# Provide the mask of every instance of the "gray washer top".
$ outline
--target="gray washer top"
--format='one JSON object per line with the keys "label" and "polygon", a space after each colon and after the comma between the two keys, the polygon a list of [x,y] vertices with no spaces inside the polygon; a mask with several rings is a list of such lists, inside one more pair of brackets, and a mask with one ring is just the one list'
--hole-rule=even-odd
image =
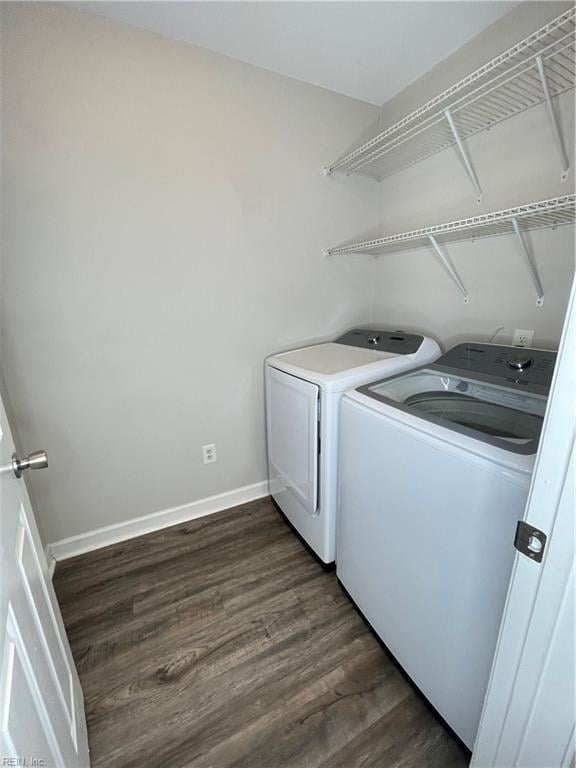
{"label": "gray washer top", "polygon": [[436,361],[433,367],[437,367],[470,372],[477,374],[504,379],[508,385],[540,386],[549,389],[551,382],[557,353],[552,351],[483,343],[463,343],[454,347]]}
{"label": "gray washer top", "polygon": [[352,329],[334,341],[334,342],[346,345],[404,355],[416,353],[423,341],[423,335],[409,334],[399,331],[394,331],[375,329]]}
{"label": "gray washer top", "polygon": [[423,390],[404,399],[389,396],[387,392],[398,380],[413,378],[424,370],[492,384],[520,393],[530,393],[547,398],[557,355],[552,351],[470,342],[455,346],[431,365],[427,365],[356,388],[358,392],[407,413],[411,413],[422,419],[515,453],[530,455],[536,452],[543,420],[542,414],[523,411],[520,399],[518,408],[506,401],[499,403],[466,394],[468,387],[466,380],[463,388],[457,392],[430,392]]}

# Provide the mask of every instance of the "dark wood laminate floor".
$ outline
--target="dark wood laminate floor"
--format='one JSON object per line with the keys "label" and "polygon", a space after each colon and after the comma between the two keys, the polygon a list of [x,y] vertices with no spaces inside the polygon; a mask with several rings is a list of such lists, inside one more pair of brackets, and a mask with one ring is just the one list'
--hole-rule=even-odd
{"label": "dark wood laminate floor", "polygon": [[85,694],[92,765],[108,767],[285,768],[462,768],[469,759],[398,671],[338,585],[334,573],[326,573],[295,536],[268,498],[205,518],[125,542],[60,563],[54,581]]}

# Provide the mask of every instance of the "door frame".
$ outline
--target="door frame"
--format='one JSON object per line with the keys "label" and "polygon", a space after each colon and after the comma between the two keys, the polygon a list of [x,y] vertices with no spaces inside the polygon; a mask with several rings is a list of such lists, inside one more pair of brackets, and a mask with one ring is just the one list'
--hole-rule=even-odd
{"label": "door frame", "polygon": [[[552,714],[561,705],[551,696],[547,698],[542,684],[550,662],[558,620],[572,584],[566,577],[572,567],[574,547],[569,534],[560,545],[561,529],[574,531],[574,504],[571,471],[576,431],[576,407],[574,400],[576,385],[576,276],[572,286],[538,454],[524,517],[524,521],[543,531],[548,536],[542,562],[538,563],[518,552],[516,556],[479,729],[472,757],[471,768],[492,768],[498,766],[522,766],[532,764],[525,756],[528,744],[546,741],[533,714],[534,706],[546,706]],[[574,748],[574,731],[567,723],[563,755],[559,768],[570,765]],[[574,665],[574,657],[566,662]]]}

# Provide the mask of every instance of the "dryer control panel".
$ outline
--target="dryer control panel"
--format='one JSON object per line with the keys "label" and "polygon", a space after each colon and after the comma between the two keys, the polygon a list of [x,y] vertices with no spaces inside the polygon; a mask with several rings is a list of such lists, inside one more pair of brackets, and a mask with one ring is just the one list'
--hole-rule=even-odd
{"label": "dryer control panel", "polygon": [[538,385],[550,388],[557,353],[552,351],[502,345],[478,343],[464,343],[454,347],[436,361],[435,366],[463,370],[502,378],[508,381],[512,380],[518,383]]}
{"label": "dryer control panel", "polygon": [[339,338],[335,340],[335,343],[398,354],[412,354],[418,351],[423,341],[423,336],[415,334],[408,334],[401,331],[394,331],[375,329],[352,329]]}

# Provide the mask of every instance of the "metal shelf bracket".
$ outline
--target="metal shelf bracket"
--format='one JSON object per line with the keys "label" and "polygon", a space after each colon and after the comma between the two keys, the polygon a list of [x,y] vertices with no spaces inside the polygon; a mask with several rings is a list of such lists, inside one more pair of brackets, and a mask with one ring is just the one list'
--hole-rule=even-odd
{"label": "metal shelf bracket", "polygon": [[536,62],[543,89],[545,99],[546,109],[554,140],[560,158],[562,169],[561,180],[566,181],[569,169],[569,163],[563,143],[556,114],[552,102],[547,79],[542,58],[541,56],[536,56]]}
{"label": "metal shelf bracket", "polygon": [[536,290],[537,296],[536,306],[543,306],[544,294],[542,286],[534,260],[528,249],[523,237],[517,218],[511,218],[512,224],[526,262],[528,269]]}
{"label": "metal shelf bracket", "polygon": [[442,249],[433,235],[429,235],[429,240],[433,248],[456,285],[464,297],[464,303],[469,304],[469,295],[452,262],[447,254]]}
{"label": "metal shelf bracket", "polygon": [[482,198],[483,193],[476,174],[470,159],[462,141],[449,109],[445,109],[444,114],[445,116],[450,128],[469,177],[476,192],[477,196],[477,203],[480,203]]}

